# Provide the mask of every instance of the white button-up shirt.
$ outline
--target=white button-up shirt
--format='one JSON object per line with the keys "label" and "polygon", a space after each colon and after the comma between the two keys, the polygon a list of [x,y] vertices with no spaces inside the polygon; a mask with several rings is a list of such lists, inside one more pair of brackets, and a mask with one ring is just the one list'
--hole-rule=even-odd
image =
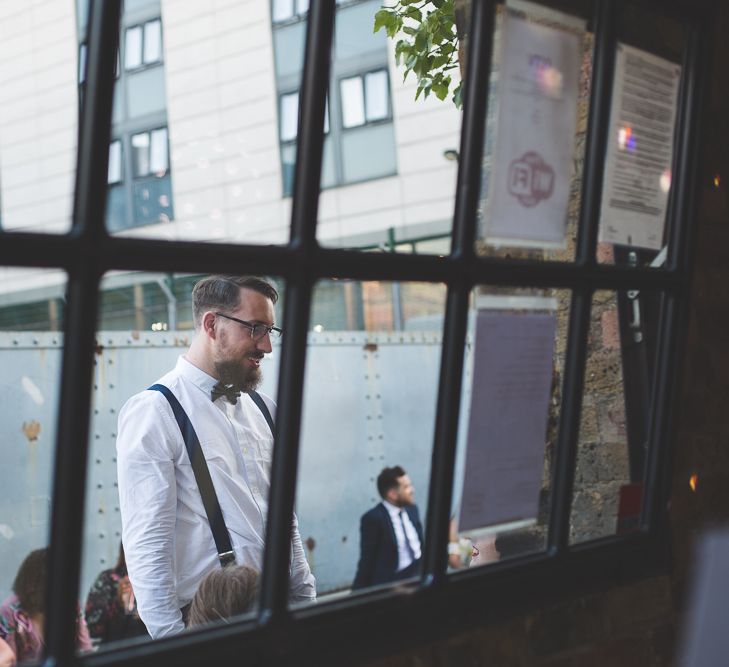
{"label": "white button-up shirt", "polygon": [[[398,548],[398,572],[406,568],[414,561],[421,557],[421,545],[417,531],[411,521],[407,512],[403,509],[383,500],[383,504],[387,510],[393,527],[397,542]],[[410,554],[405,541],[407,539],[413,552],[414,558]],[[406,534],[403,533],[403,524],[405,528]],[[399,517],[402,516],[402,523]]]}
{"label": "white button-up shirt", "polygon": [[[160,392],[146,390],[132,397],[120,411],[117,444],[117,463],[123,538],[127,567],[141,617],[153,639],[184,630],[180,608],[190,602],[200,581],[206,573],[220,566],[213,537],[180,430],[167,400]],[[217,381],[180,356],[175,368],[158,381],[172,391],[189,417],[199,439],[238,563],[262,570],[262,564],[273,439],[270,429],[262,413],[249,396],[243,394],[234,406],[223,397],[211,402],[210,391]],[[290,573],[290,594],[292,601],[312,600],[315,596],[315,581],[306,560],[296,520],[294,516]],[[263,395],[270,412],[275,415],[274,401]]]}

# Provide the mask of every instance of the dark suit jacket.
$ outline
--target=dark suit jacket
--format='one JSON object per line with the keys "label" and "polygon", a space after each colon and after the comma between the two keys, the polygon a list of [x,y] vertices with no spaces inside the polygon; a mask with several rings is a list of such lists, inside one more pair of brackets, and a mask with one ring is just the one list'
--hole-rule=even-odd
{"label": "dark suit jacket", "polygon": [[[397,580],[398,551],[396,537],[389,513],[382,502],[361,516],[360,537],[360,558],[352,588],[356,589]],[[422,549],[423,541],[423,533],[418,511],[416,505],[411,505],[404,508],[419,537]]]}

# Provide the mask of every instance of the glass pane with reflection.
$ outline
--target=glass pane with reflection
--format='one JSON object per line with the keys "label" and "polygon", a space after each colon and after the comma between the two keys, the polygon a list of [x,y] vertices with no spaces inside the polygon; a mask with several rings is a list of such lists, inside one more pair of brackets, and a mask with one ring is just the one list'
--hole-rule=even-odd
{"label": "glass pane with reflection", "polygon": [[481,286],[474,291],[469,320],[454,489],[448,549],[449,568],[454,571],[529,554],[545,549],[551,496],[551,475],[561,403],[560,398],[571,293],[565,290],[525,288],[521,289]]}
{"label": "glass pane with reflection", "polygon": [[613,82],[613,94],[603,188],[601,216],[597,252],[597,262],[628,267],[650,267],[661,268],[665,265],[670,235],[668,210],[672,197],[672,172],[675,156],[678,95],[682,77],[683,52],[687,43],[686,28],[677,19],[658,15],[639,7],[627,6],[618,11],[618,43],[615,55],[616,64]]}
{"label": "glass pane with reflection", "polygon": [[[2,511],[0,518],[0,656],[7,661],[11,656],[19,662],[41,660],[44,652],[44,624],[49,558],[51,503],[60,380],[63,346],[66,276],[62,271],[1,267],[0,272],[0,362],[3,368],[2,399],[0,405],[3,463],[0,467],[0,486],[3,490]],[[78,647],[82,652],[91,649],[83,615],[78,616]]]}
{"label": "glass pane with reflection", "polygon": [[[382,28],[374,32],[375,14],[383,8],[380,0],[365,0],[361,2],[337,3],[329,97],[331,127],[328,138],[333,158],[332,179],[323,185],[320,201],[320,220],[317,232],[318,242],[324,246],[363,250],[385,248],[391,252],[412,252],[414,245],[425,239],[442,239],[449,252],[455,191],[461,112],[450,99],[461,78],[456,54],[453,67],[448,73],[452,78],[451,90],[443,101],[434,94],[416,96],[418,80],[412,73],[403,80],[404,66],[394,64],[392,52],[398,39],[412,39],[403,32],[391,40]],[[423,253],[432,253],[430,245],[424,243],[418,250]],[[424,14],[432,8],[431,3],[425,3]]]}
{"label": "glass pane with reflection", "polygon": [[[83,600],[92,641],[102,649],[119,641],[158,638],[212,622],[222,622],[252,612],[256,605],[264,544],[273,438],[265,413],[246,392],[256,388],[265,408],[275,417],[281,303],[269,289],[277,282],[243,281],[236,277],[210,279],[200,275],[115,272],[104,277],[101,287],[94,378],[83,556],[79,596]],[[223,569],[180,426],[167,399],[160,391],[146,389],[159,383],[170,389],[193,426],[207,465],[231,543],[234,563]],[[303,572],[291,583],[304,598],[313,588]],[[193,287],[198,284],[195,298],[197,318],[193,313]],[[300,562],[306,564],[299,541]]]}
{"label": "glass pane with reflection", "polygon": [[78,39],[74,2],[51,3],[40,12],[30,4],[24,3],[3,12],[0,48],[0,229],[9,232],[67,233],[71,229],[80,96],[79,89],[80,60],[85,59],[85,52],[78,47],[84,40]]}
{"label": "glass pane with reflection", "polygon": [[312,306],[308,344],[296,510],[307,559],[316,578],[318,600],[324,601],[376,586],[388,585],[418,576],[422,551],[434,425],[446,287],[439,284],[328,280],[317,283]]}
{"label": "glass pane with reflection", "polygon": [[486,124],[478,234],[476,248],[481,256],[572,262],[575,252],[590,91],[593,37],[586,29],[588,16],[569,14],[554,7],[557,3],[530,4],[514,9],[497,8],[492,67]]}
{"label": "glass pane with reflection", "polygon": [[594,294],[585,378],[571,518],[571,541],[580,542],[637,530],[642,504],[642,492],[645,466],[649,409],[653,389],[652,384],[656,346],[656,335],[661,305],[661,295],[650,291],[629,290],[622,292],[599,291]]}

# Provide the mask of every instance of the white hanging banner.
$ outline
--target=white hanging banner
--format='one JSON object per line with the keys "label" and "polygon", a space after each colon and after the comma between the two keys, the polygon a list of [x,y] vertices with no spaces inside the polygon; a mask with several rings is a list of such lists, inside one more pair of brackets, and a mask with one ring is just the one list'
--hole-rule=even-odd
{"label": "white hanging banner", "polygon": [[599,241],[658,250],[662,247],[668,196],[671,180],[671,167],[676,108],[681,69],[677,64],[630,46],[618,44],[612,99],[611,117],[599,232]]}
{"label": "white hanging banner", "polygon": [[501,36],[500,69],[498,77],[498,122],[486,215],[486,241],[495,245],[517,245],[531,247],[564,247],[576,127],[581,57],[581,39],[576,33],[527,21],[507,13],[504,17]]}

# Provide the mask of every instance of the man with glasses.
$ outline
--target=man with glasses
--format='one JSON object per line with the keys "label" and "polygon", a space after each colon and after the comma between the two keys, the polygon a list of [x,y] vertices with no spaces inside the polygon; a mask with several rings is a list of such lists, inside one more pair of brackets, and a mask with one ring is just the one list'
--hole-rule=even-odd
{"label": "man with glasses", "polygon": [[[273,400],[254,391],[261,381],[261,359],[273,350],[271,340],[282,333],[274,324],[274,305],[279,297],[273,285],[256,277],[212,276],[197,282],[192,294],[195,335],[187,353],[179,358],[175,367],[150,388],[130,398],[120,412],[117,444],[118,480],[124,545],[128,569],[140,615],[153,639],[184,630],[183,615],[201,579],[212,569],[233,562],[261,571],[264,544],[273,439]],[[294,517],[290,569],[290,596],[292,601],[314,600],[315,582],[305,558],[297,523]],[[203,452],[209,476],[201,479],[199,449]],[[229,547],[220,549],[221,532]]]}

